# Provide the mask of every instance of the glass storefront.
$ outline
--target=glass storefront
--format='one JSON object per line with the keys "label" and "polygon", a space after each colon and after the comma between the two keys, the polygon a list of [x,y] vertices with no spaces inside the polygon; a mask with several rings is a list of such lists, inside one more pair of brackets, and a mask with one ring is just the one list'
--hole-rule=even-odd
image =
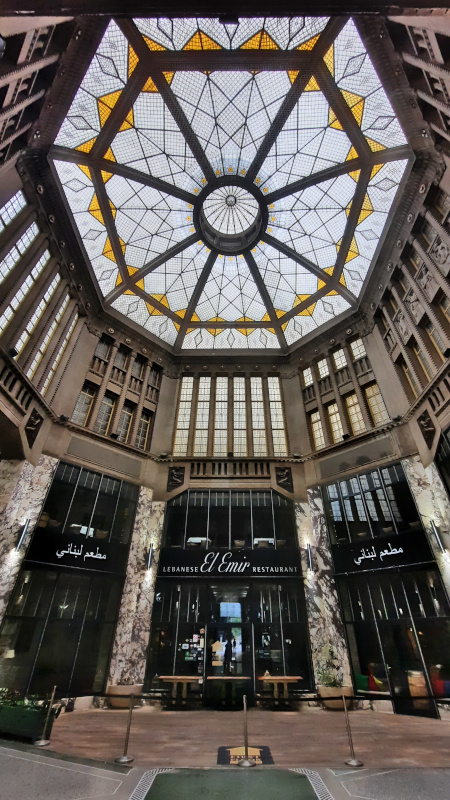
{"label": "glass storefront", "polygon": [[408,483],[400,462],[325,486],[323,494],[341,604],[346,630],[355,688],[372,694],[374,698],[390,698],[397,713],[437,716],[437,706],[431,695],[444,696],[450,694],[450,610],[447,596],[437,569]]}
{"label": "glass storefront", "polygon": [[450,696],[450,607],[437,569],[417,570],[356,576],[340,577],[338,581],[356,689],[373,693],[374,698],[392,697],[396,713],[437,716],[436,707],[429,695]]}
{"label": "glass storefront", "polygon": [[165,522],[165,547],[218,549],[267,548],[296,548],[296,538],[293,502],[271,490],[234,491],[190,490],[179,495],[168,503]]}
{"label": "glass storefront", "polygon": [[299,553],[297,544],[293,503],[273,491],[227,491],[191,490],[180,495],[168,504],[158,578],[155,593],[148,657],[146,687],[150,689],[158,685],[160,676],[191,676],[200,678],[204,689],[203,696],[207,705],[220,705],[220,698],[225,697],[226,682],[238,678],[250,699],[261,690],[264,676],[297,676],[297,690],[311,691],[312,687],[308,635]]}
{"label": "glass storefront", "polygon": [[58,696],[90,694],[104,690],[113,638],[118,614],[139,487],[96,472],[61,462],[58,466],[24,560],[0,633],[0,684],[24,694],[46,694],[56,683]]}
{"label": "glass storefront", "polygon": [[122,579],[98,575],[87,575],[32,567],[21,570],[0,635],[0,684],[23,694],[45,694],[56,684],[58,696],[93,694],[103,690],[120,600],[122,585]]}
{"label": "glass storefront", "polygon": [[378,469],[337,482],[324,487],[324,503],[329,533],[333,544],[341,544],[349,542],[356,542],[387,535],[391,535],[421,528],[420,518],[404,472],[400,462],[389,466]]}

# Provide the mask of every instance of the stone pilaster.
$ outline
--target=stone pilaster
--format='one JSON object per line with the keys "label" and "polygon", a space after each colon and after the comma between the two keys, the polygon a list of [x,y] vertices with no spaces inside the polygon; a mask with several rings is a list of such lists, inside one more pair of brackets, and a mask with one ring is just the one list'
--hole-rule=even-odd
{"label": "stone pilaster", "polygon": [[[152,502],[152,490],[141,486],[132,536],[126,576],[111,659],[109,682],[113,684],[122,683],[143,683],[145,675],[146,661],[154,593],[160,550],[165,507],[165,502]],[[148,571],[146,555],[153,544],[153,557],[151,567]]]}
{"label": "stone pilaster", "polygon": [[[450,505],[447,493],[437,468],[434,463],[425,468],[418,455],[402,460],[402,465],[406,475],[427,535],[435,559],[438,565],[448,594],[450,595]],[[446,550],[445,554],[441,551],[432,528],[432,519],[439,530],[441,540]]]}
{"label": "stone pilaster", "polygon": [[[13,589],[33,531],[39,517],[58,459],[42,455],[36,467],[26,461],[0,461],[0,623],[1,623]],[[15,550],[22,529],[27,519],[29,520],[28,531],[20,551]]]}
{"label": "stone pilaster", "polygon": [[[321,495],[319,486],[308,489],[308,503],[295,503],[297,529],[301,552],[302,566],[313,667],[316,684],[322,684],[324,673],[334,678],[340,686],[348,686],[352,684],[349,662],[337,591],[333,576],[332,559]],[[314,570],[308,569],[307,558],[307,543],[311,546]]]}

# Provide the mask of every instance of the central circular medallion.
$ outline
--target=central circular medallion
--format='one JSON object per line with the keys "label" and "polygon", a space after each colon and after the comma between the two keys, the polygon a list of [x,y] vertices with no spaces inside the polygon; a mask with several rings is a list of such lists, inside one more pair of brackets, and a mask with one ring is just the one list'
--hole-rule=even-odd
{"label": "central circular medallion", "polygon": [[227,252],[237,252],[250,244],[259,234],[261,226],[261,210],[257,198],[243,186],[230,184],[214,189],[205,199],[200,210],[200,222],[205,238],[216,247]]}
{"label": "central circular medallion", "polygon": [[247,229],[255,222],[259,209],[259,205],[255,197],[242,187],[230,185],[221,187],[210,193],[203,203],[203,210],[207,221],[217,232],[229,235],[240,234]]}

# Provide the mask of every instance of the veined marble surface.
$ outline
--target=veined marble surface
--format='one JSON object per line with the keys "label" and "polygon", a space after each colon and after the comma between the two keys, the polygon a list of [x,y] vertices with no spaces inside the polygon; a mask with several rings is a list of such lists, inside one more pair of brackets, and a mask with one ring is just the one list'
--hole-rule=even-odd
{"label": "veined marble surface", "polygon": [[[0,623],[3,618],[7,606],[18,574],[44,501],[58,461],[50,456],[42,456],[35,468],[28,461],[0,461]],[[29,520],[28,532],[19,552],[15,549],[22,529],[27,519]]]}
{"label": "veined marble surface", "polygon": [[[144,680],[152,610],[164,519],[165,502],[152,502],[152,490],[141,486],[139,495],[135,520],[132,535],[125,582],[121,603],[112,654],[109,679],[110,684],[125,683],[143,683]],[[153,554],[151,568],[147,570],[146,555],[153,544]]]}
{"label": "veined marble surface", "polygon": [[[439,568],[448,593],[450,593],[450,504],[448,495],[437,468],[433,462],[428,468],[423,467],[419,456],[414,456],[401,461],[413,494],[434,556]],[[443,545],[447,549],[446,553],[442,553],[431,525],[432,519],[438,528]]]}
{"label": "veined marble surface", "polygon": [[[308,503],[295,503],[296,520],[301,553],[307,613],[313,665],[316,683],[323,683],[326,675],[335,679],[339,685],[345,686],[352,685],[349,662],[336,585],[333,576],[333,564],[320,487],[312,487],[308,492]],[[308,569],[306,550],[308,542],[311,546],[314,570]]]}

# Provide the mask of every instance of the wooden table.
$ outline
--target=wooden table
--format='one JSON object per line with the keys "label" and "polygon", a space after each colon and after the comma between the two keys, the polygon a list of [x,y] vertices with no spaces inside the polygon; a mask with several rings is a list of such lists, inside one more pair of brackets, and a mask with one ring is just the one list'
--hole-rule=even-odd
{"label": "wooden table", "polygon": [[182,684],[182,704],[186,704],[187,692],[187,687],[189,683],[195,683],[199,684],[203,682],[202,676],[178,676],[174,675],[172,676],[169,675],[165,676],[159,676],[159,680],[169,683],[172,683],[172,690],[171,694],[172,698],[172,704],[175,704],[177,695],[177,690],[178,684]]}
{"label": "wooden table", "polygon": [[295,683],[300,680],[303,680],[302,676],[262,676],[257,679],[264,682],[273,684],[273,693],[275,704],[278,704],[279,700],[279,684],[283,684],[283,688],[285,704],[289,702],[288,697],[288,683]]}
{"label": "wooden table", "polygon": [[231,683],[231,703],[235,702],[236,698],[235,693],[235,686],[234,681],[250,681],[252,680],[251,676],[224,675],[220,676],[207,676],[206,679],[208,681],[220,681],[224,683],[222,699],[223,706],[226,702],[226,683]]}

